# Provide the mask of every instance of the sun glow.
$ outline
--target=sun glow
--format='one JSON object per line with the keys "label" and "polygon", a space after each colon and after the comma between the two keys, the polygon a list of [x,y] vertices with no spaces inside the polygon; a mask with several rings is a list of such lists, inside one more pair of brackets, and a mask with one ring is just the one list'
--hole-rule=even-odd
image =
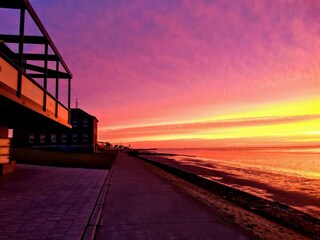
{"label": "sun glow", "polygon": [[200,121],[217,120],[237,119],[250,118],[270,117],[293,116],[312,115],[316,114],[320,114],[320,98],[314,98],[298,101],[293,101],[281,103],[273,103],[262,105],[255,106],[251,109],[247,111],[244,111],[227,114],[203,119]]}
{"label": "sun glow", "polygon": [[184,140],[217,140],[240,139],[253,139],[262,144],[266,139],[269,143],[280,139],[289,143],[316,143],[320,138],[320,99],[316,98],[302,101],[276,104],[277,103],[257,107],[253,110],[234,113],[232,114],[216,116],[215,117],[176,124],[161,124],[153,126],[143,126],[119,129],[114,132],[116,139],[123,131],[126,135],[127,141],[161,141]]}
{"label": "sun glow", "polygon": [[226,129],[220,130],[219,132],[215,132],[213,129],[212,132],[205,134],[201,136],[202,138],[217,139],[229,138],[252,137],[288,137],[286,138],[294,137],[297,135],[307,135],[306,133],[315,128],[320,129],[320,120],[313,120],[309,121],[306,121],[295,123],[277,124],[265,126],[256,126],[242,127]]}

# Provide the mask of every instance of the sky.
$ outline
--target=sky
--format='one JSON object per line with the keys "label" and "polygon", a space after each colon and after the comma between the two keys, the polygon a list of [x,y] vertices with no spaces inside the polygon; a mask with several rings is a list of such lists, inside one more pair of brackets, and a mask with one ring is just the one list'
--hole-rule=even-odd
{"label": "sky", "polygon": [[29,0],[59,51],[73,74],[71,98],[71,107],[75,107],[77,98],[78,107],[98,118],[98,140],[135,147],[189,147],[246,146],[320,145],[320,1],[300,0],[249,0],[237,1],[215,0],[161,0],[157,1],[143,0],[45,0]]}

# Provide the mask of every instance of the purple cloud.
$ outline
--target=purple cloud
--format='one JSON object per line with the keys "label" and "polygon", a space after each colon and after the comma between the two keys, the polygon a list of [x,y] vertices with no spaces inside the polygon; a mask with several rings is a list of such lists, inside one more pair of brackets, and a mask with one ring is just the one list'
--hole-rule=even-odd
{"label": "purple cloud", "polygon": [[238,1],[234,2],[218,1],[126,1],[98,0],[93,4],[88,0],[50,1],[30,0],[74,75],[72,87],[72,105],[78,97],[79,107],[98,117],[100,126],[159,124],[173,120],[186,121],[203,115],[212,116],[235,109],[258,104],[304,98],[308,96],[319,96],[320,89],[319,67],[320,63],[319,17],[320,5],[318,1]]}

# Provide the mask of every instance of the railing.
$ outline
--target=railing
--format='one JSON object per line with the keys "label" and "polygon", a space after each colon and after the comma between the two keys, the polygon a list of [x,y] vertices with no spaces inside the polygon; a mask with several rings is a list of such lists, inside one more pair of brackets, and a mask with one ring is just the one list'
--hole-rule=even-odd
{"label": "railing", "polygon": [[69,110],[48,92],[40,85],[26,74],[22,72],[21,90],[21,94],[19,97],[18,90],[18,77],[19,71],[17,66],[3,55],[2,56],[0,51],[0,94],[22,105],[56,121],[64,125],[69,126]]}

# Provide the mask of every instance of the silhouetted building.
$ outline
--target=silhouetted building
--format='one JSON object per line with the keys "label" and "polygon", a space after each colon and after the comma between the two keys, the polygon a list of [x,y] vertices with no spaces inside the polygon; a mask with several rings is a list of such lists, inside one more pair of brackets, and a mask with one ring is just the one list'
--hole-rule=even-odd
{"label": "silhouetted building", "polygon": [[[15,162],[11,155],[12,143],[9,133],[9,129],[36,129],[44,124],[48,129],[59,128],[57,127],[71,128],[70,121],[70,107],[71,85],[72,74],[33,8],[28,0],[0,0],[1,19],[0,24],[0,175],[12,172],[15,168]],[[10,27],[10,31],[8,31],[8,23],[14,23]],[[58,83],[62,81],[66,83],[63,85]],[[31,28],[36,31],[27,31]],[[30,46],[34,46],[31,50]]]}
{"label": "silhouetted building", "polygon": [[98,121],[96,117],[89,114],[82,110],[78,108],[72,108],[71,111],[71,121],[72,129],[65,127],[46,128],[45,126],[40,126],[36,128],[24,129],[15,129],[13,135],[13,141],[14,145],[19,146],[28,147],[47,148],[56,149],[62,151],[70,151],[91,152],[95,152],[97,149],[97,125]]}

